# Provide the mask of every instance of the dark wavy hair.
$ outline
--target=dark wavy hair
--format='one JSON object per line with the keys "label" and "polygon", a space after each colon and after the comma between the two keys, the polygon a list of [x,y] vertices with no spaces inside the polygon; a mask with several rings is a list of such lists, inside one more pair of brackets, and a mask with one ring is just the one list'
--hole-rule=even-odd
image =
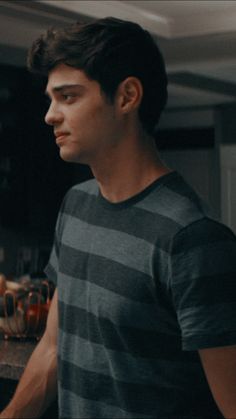
{"label": "dark wavy hair", "polygon": [[167,102],[167,77],[163,57],[157,45],[149,33],[136,23],[109,17],[102,19],[98,19],[92,22],[83,24],[77,23],[62,29],[50,29],[35,40],[28,54],[27,64],[30,71],[47,76],[51,70],[61,63],[83,70],[88,77],[98,82],[102,90],[109,99],[113,101],[118,85],[129,76],[137,77],[141,81],[143,88],[143,96],[139,111],[139,117],[144,129],[151,135]]}

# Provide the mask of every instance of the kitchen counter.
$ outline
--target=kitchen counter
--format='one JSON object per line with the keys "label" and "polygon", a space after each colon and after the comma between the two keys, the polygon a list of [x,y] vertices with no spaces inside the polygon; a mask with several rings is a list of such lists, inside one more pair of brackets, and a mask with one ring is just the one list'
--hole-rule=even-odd
{"label": "kitchen counter", "polygon": [[[0,332],[0,390],[2,385],[4,390],[5,391],[1,392],[0,403],[0,411],[6,406],[12,397],[15,391],[17,384],[34,349],[37,344],[37,340],[20,340],[14,339],[4,340],[2,335]],[[49,407],[46,411],[42,417],[42,419],[58,419],[58,400],[56,399]]]}
{"label": "kitchen counter", "polygon": [[38,341],[20,340],[14,339],[4,340],[0,333],[0,378],[5,378],[15,380],[19,380],[24,370],[28,360],[32,353]]}

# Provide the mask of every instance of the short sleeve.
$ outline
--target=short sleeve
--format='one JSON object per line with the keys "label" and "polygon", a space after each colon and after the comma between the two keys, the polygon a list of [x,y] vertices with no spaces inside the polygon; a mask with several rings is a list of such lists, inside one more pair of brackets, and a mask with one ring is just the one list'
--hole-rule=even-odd
{"label": "short sleeve", "polygon": [[65,215],[65,210],[66,204],[68,200],[69,191],[64,198],[61,206],[58,215],[55,228],[54,239],[52,249],[50,255],[49,260],[44,270],[45,273],[48,279],[52,281],[55,285],[56,287],[57,283],[57,280],[59,268],[59,259],[61,243],[61,239],[64,225]]}
{"label": "short sleeve", "polygon": [[172,242],[170,282],[173,300],[182,336],[182,344],[183,350],[194,350],[211,347],[232,345],[236,343],[236,238],[232,231],[222,224],[207,218],[195,222],[178,232]]}
{"label": "short sleeve", "polygon": [[45,273],[48,279],[49,280],[53,282],[55,286],[57,286],[57,282],[58,266],[58,258],[55,249],[55,245],[53,245],[50,256],[49,260],[44,270]]}

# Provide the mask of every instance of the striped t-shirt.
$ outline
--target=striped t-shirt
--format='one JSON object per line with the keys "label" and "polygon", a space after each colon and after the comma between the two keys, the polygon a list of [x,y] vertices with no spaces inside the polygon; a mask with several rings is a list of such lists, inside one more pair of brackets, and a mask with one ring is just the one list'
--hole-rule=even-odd
{"label": "striped t-shirt", "polygon": [[213,418],[222,417],[211,395],[200,361],[197,349],[236,344],[236,238],[230,230],[207,215],[201,201],[178,173],[172,172],[157,180],[140,193],[123,202],[112,204],[102,196],[94,179],[72,187],[64,199],[56,226],[55,241],[46,271],[49,278],[57,283],[59,303],[59,336],[58,347],[59,413],[61,418],[110,418],[164,418]]}

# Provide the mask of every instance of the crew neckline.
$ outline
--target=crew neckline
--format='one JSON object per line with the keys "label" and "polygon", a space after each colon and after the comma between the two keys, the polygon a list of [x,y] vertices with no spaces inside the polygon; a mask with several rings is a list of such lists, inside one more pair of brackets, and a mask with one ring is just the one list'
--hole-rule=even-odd
{"label": "crew neckline", "polygon": [[104,197],[101,193],[100,189],[99,188],[98,196],[98,200],[101,205],[109,209],[115,210],[128,208],[129,207],[140,201],[154,190],[154,189],[159,188],[163,186],[168,182],[173,179],[179,176],[178,172],[174,170],[156,179],[144,189],[136,194],[124,200],[115,203],[110,201]]}

